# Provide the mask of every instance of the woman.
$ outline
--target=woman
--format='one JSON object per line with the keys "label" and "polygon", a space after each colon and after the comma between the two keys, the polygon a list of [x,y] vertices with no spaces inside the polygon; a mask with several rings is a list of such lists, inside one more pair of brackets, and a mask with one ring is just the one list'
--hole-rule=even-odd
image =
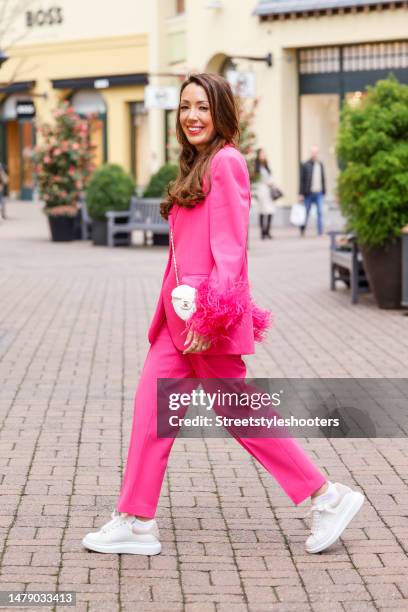
{"label": "woman", "polygon": [[[230,86],[221,76],[199,74],[189,77],[182,86],[177,117],[177,136],[182,147],[179,176],[169,189],[167,198],[161,205],[162,215],[168,219],[173,238],[158,303],[148,333],[150,345],[135,397],[135,408],[126,468],[118,503],[111,520],[98,531],[86,535],[82,545],[97,552],[154,555],[161,551],[158,528],[154,519],[169,455],[174,439],[157,436],[157,400],[156,383],[158,378],[223,378],[243,380],[247,370],[241,355],[254,353],[254,340],[261,341],[269,324],[269,314],[253,304],[249,292],[246,243],[248,234],[250,186],[246,162],[236,147],[239,132],[237,110]],[[242,438],[238,440],[277,480],[296,505],[311,495],[313,503],[313,532],[306,543],[308,552],[319,552],[335,541],[362,504],[363,496],[342,485],[329,483],[293,439]],[[178,282],[197,288],[196,310],[187,322],[178,317],[171,303],[171,294]]]}
{"label": "woman", "polygon": [[272,218],[275,212],[275,208],[273,200],[271,196],[271,188],[273,187],[272,174],[267,161],[266,155],[263,149],[259,148],[256,153],[255,166],[255,174],[258,180],[256,193],[258,206],[259,218],[262,239],[266,238],[271,239],[272,237],[270,233]]}

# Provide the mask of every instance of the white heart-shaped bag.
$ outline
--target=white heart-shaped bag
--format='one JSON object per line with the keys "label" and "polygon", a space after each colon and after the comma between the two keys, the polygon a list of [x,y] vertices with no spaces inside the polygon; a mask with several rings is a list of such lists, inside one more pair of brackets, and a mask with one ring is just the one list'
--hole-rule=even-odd
{"label": "white heart-shaped bag", "polygon": [[195,303],[197,290],[192,286],[185,284],[179,284],[179,281],[177,268],[172,230],[170,228],[170,233],[172,253],[177,285],[172,291],[171,296],[172,305],[177,315],[184,321],[188,320],[195,311],[196,307]]}
{"label": "white heart-shaped bag", "polygon": [[178,316],[183,320],[188,320],[193,313],[194,313],[196,309],[195,305],[196,289],[188,285],[185,284],[176,286],[171,293],[171,300],[175,311]]}

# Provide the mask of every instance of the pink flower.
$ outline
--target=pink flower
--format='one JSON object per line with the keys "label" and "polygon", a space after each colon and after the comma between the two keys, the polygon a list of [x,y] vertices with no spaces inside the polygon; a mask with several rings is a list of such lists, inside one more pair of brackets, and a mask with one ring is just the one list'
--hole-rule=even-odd
{"label": "pink flower", "polygon": [[74,166],[70,166],[68,172],[69,175],[72,176],[74,175],[76,170]]}
{"label": "pink flower", "polygon": [[47,155],[45,155],[43,160],[45,164],[49,164],[51,162],[51,158]]}
{"label": "pink flower", "polygon": [[72,149],[75,150],[79,150],[80,147],[78,143],[77,144],[76,142],[72,144]]}
{"label": "pink flower", "polygon": [[58,147],[54,149],[54,155],[58,156],[58,154],[59,156],[62,152],[61,148]]}

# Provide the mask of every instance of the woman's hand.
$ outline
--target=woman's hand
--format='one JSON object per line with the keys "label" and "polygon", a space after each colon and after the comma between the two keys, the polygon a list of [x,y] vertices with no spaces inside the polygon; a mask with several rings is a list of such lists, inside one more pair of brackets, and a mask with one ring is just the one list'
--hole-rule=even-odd
{"label": "woman's hand", "polygon": [[185,343],[185,345],[189,344],[188,348],[183,351],[183,354],[194,353],[198,353],[206,350],[210,347],[211,343],[207,338],[194,331],[190,330],[188,333]]}

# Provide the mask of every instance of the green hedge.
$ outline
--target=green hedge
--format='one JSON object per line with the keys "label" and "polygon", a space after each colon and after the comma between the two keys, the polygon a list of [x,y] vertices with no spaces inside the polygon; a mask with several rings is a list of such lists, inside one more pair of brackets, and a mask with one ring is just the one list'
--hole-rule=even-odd
{"label": "green hedge", "polygon": [[135,186],[132,178],[119,164],[105,164],[99,168],[93,173],[86,192],[86,199],[89,216],[93,219],[102,221],[106,219],[105,213],[109,211],[124,211],[128,210],[131,197],[134,193]]}
{"label": "green hedge", "polygon": [[165,196],[167,192],[167,187],[170,182],[176,179],[178,170],[176,165],[170,164],[165,164],[152,176],[149,183],[146,188],[144,192],[143,197],[148,198],[161,198]]}

